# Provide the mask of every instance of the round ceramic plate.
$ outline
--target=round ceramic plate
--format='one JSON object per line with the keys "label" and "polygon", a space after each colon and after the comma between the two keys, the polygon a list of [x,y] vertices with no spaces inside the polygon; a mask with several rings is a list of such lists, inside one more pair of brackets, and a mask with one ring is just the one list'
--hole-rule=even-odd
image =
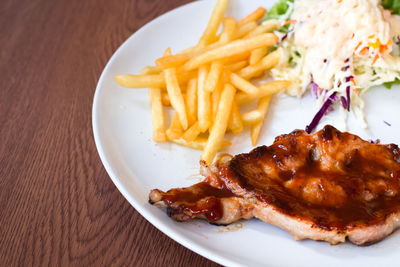
{"label": "round ceramic plate", "polygon": [[[215,1],[197,1],[174,10],[154,20],[132,35],[114,54],[103,71],[96,90],[93,107],[93,126],[95,141],[102,161],[109,175],[124,197],[152,224],[174,240],[205,257],[227,266],[363,266],[395,266],[399,261],[400,230],[381,242],[368,247],[358,247],[347,243],[335,246],[323,242],[307,241],[297,242],[285,231],[257,220],[244,221],[227,227],[214,226],[202,221],[179,223],[170,219],[163,209],[148,204],[148,194],[151,189],[157,188],[165,190],[175,187],[187,186],[198,182],[200,152],[167,143],[157,144],[152,141],[151,120],[148,91],[144,89],[128,89],[120,87],[114,80],[114,76],[125,73],[138,73],[143,66],[153,64],[154,60],[162,54],[166,47],[171,47],[174,52],[194,45],[204,29]],[[366,108],[366,115],[370,128],[363,130],[351,116],[348,130],[367,139],[379,139],[383,142],[400,143],[400,123],[397,117],[400,112],[400,91],[397,87],[390,90],[382,88],[374,88],[365,94]],[[259,144],[271,144],[275,136],[290,132],[295,129],[304,129],[315,113],[317,108],[311,95],[300,99],[288,97],[281,95],[274,98],[264,126]],[[270,7],[274,1],[250,0],[232,0],[228,12],[230,16],[240,18],[260,6]],[[233,145],[226,151],[233,154],[251,151],[249,132],[231,138]]]}

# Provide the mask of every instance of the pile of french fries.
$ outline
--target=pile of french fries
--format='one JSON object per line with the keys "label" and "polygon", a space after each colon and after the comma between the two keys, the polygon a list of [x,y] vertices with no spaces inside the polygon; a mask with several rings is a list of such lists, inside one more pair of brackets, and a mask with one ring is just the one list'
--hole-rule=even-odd
{"label": "pile of french fries", "polygon": [[[156,65],[145,67],[139,75],[132,75],[128,74],[116,76],[116,81],[121,85],[128,88],[150,88],[150,94],[153,129],[153,140],[157,142],[170,141],[191,148],[203,150],[201,157],[207,164],[211,164],[217,152],[231,144],[223,139],[226,132],[230,131],[235,134],[241,133],[247,125],[250,129],[252,145],[256,146],[272,95],[290,86],[290,81],[279,80],[273,81],[257,86],[250,80],[263,76],[265,71],[275,66],[279,61],[279,51],[270,52],[270,47],[277,43],[278,39],[272,32],[280,26],[275,22],[259,24],[267,11],[263,8],[259,8],[239,21],[224,15],[230,0],[217,0],[207,27],[196,45],[173,55],[170,49],[166,49],[163,56],[156,60]],[[258,105],[255,110],[244,113],[240,113],[240,105],[258,100]],[[167,107],[172,107],[174,114],[167,128],[165,114]]]}

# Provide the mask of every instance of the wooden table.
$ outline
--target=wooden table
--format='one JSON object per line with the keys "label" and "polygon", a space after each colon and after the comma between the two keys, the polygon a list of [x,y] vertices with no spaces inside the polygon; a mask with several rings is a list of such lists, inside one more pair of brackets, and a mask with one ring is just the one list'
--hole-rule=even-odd
{"label": "wooden table", "polygon": [[0,182],[0,266],[7,266],[218,266],[213,263],[184,248],[160,232],[139,215],[122,196],[110,180],[101,163],[94,144],[91,125],[91,112],[93,96],[97,81],[105,64],[118,46],[144,24],[169,10],[191,1],[189,0],[24,0],[0,0],[0,7]]}

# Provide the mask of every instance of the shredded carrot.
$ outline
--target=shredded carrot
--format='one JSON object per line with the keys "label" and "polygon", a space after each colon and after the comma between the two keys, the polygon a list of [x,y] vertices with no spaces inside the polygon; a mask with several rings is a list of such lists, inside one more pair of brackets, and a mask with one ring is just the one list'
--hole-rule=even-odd
{"label": "shredded carrot", "polygon": [[378,53],[377,56],[376,54],[372,62],[372,65],[375,64],[375,63],[379,57]]}
{"label": "shredded carrot", "polygon": [[351,80],[350,81],[355,85],[356,85],[356,83],[353,77],[349,79]]}
{"label": "shredded carrot", "polygon": [[381,45],[379,49],[379,53],[384,53],[388,48],[388,46],[386,45]]}
{"label": "shredded carrot", "polygon": [[355,46],[355,50],[356,50],[360,47],[362,43],[360,41],[356,47]]}
{"label": "shredded carrot", "polygon": [[368,47],[364,47],[360,52],[360,54],[365,55],[369,52],[369,48]]}
{"label": "shredded carrot", "polygon": [[283,24],[283,26],[286,26],[287,25],[296,23],[296,20],[290,19],[292,20],[286,20]]}

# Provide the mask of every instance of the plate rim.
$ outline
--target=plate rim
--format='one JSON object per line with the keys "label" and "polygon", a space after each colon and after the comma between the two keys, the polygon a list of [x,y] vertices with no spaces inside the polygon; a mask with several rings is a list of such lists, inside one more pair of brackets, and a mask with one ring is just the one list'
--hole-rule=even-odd
{"label": "plate rim", "polygon": [[101,74],[96,86],[93,98],[92,107],[92,128],[95,145],[101,161],[108,175],[118,190],[134,209],[151,224],[165,235],[181,245],[195,253],[200,255],[205,258],[225,266],[245,266],[237,262],[232,261],[197,244],[184,237],[182,234],[172,231],[148,211],[141,207],[141,202],[134,196],[128,192],[111,165],[109,159],[104,150],[103,140],[100,133],[98,119],[99,121],[98,107],[100,100],[100,93],[103,82],[113,63],[129,41],[142,32],[145,31],[159,20],[172,15],[177,12],[177,10],[193,5],[197,5],[203,2],[208,2],[211,0],[203,0],[201,1],[195,1],[181,5],[158,16],[148,22],[142,26],[136,31],[131,34],[113,53],[106,64]]}
{"label": "plate rim", "polygon": [[[100,132],[101,118],[99,108],[102,100],[101,95],[106,89],[103,84],[105,79],[108,78],[111,68],[114,63],[120,56],[122,52],[137,35],[141,34],[160,21],[172,16],[179,12],[183,9],[188,7],[212,2],[211,0],[199,0],[184,4],[168,11],[154,18],[129,35],[127,39],[120,44],[114,51],[112,55],[108,60],[103,69],[97,83],[93,97],[92,108],[92,129],[96,148],[102,163],[108,175],[118,190],[134,209],[150,223],[160,231],[176,242],[197,254],[217,263],[227,266],[247,266],[242,258],[235,261],[225,254],[220,254],[216,252],[203,243],[195,242],[167,224],[148,209],[141,199],[136,196],[129,190],[124,181],[118,174],[117,169],[113,163],[112,157],[106,153],[107,149],[107,139],[105,135]],[[135,184],[139,184],[137,180],[139,176],[135,175],[135,180],[131,181]],[[268,263],[263,264],[270,265]],[[276,0],[270,1],[275,2]]]}

